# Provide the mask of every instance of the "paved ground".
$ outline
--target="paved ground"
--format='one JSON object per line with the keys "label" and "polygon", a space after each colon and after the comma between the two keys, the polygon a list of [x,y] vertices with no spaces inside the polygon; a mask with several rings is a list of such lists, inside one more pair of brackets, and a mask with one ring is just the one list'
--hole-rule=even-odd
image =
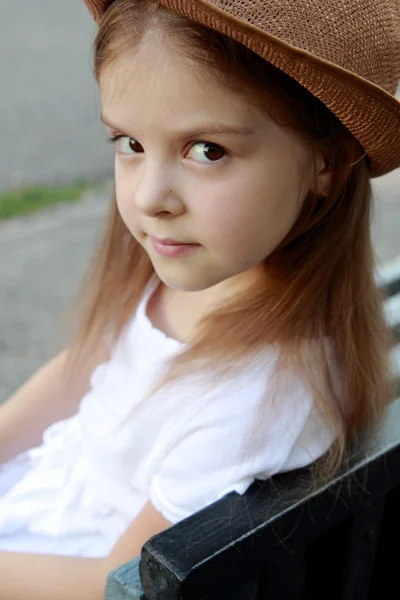
{"label": "paved ground", "polygon": [[[101,194],[87,194],[79,204],[54,207],[36,217],[27,217],[0,224],[0,401],[5,399],[33,372],[55,352],[60,343],[59,327],[60,317],[75,293],[92,251],[95,240],[103,219],[109,195],[108,191]],[[375,185],[377,198],[374,223],[374,237],[381,264],[400,256],[400,169],[386,177],[376,181]]]}
{"label": "paved ground", "polygon": [[44,212],[36,217],[25,217],[0,224],[0,402],[4,399],[55,352],[60,345],[60,317],[75,293],[79,281],[89,260],[102,221],[109,194],[87,194],[79,204],[58,206]]}
{"label": "paved ground", "polygon": [[95,180],[108,178],[112,173],[111,146],[105,143],[106,134],[99,120],[100,111],[96,87],[91,70],[91,46],[95,31],[95,26],[82,0],[1,0],[0,9],[0,191],[16,185],[41,182],[52,183],[68,182],[79,176]]}

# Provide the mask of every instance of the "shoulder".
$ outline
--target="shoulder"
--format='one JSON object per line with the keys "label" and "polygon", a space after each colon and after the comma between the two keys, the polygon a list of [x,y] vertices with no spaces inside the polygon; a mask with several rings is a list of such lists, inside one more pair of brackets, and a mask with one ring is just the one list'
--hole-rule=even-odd
{"label": "shoulder", "polygon": [[[308,386],[286,373],[283,382],[279,381],[277,386],[271,386],[271,381],[276,365],[277,353],[267,350],[238,367],[233,377],[221,376],[213,379],[190,378],[186,394],[180,386],[182,404],[179,425],[176,429],[174,439],[152,480],[150,488],[150,498],[155,508],[170,521],[175,522],[232,491],[242,494],[255,479],[264,479],[296,464],[307,464],[320,455],[329,441],[328,436],[321,436],[321,429],[317,423],[312,394]],[[298,446],[305,450],[301,455],[297,450]]]}

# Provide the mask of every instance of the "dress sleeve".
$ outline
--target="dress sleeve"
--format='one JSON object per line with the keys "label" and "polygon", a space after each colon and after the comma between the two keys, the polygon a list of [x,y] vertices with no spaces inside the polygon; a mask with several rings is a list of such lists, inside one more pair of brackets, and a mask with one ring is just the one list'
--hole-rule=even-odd
{"label": "dress sleeve", "polygon": [[150,484],[149,497],[155,508],[171,523],[176,523],[233,491],[242,495],[256,479],[266,479],[281,471],[305,466],[319,457],[330,447],[334,437],[314,408],[310,390],[299,381],[287,380],[280,384],[278,393],[272,400],[269,396],[267,380],[251,374],[238,385],[214,390],[205,407],[198,411],[195,417],[185,423],[171,448],[166,453],[158,471],[153,476]]}

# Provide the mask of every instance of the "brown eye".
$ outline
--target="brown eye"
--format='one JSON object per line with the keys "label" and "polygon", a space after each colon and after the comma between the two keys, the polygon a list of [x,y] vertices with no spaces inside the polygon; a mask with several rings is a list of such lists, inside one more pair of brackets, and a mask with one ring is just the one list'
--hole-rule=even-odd
{"label": "brown eye", "polygon": [[125,154],[131,155],[143,152],[143,149],[139,142],[133,138],[125,136],[120,136],[117,141],[117,147],[120,153]]}
{"label": "brown eye", "polygon": [[142,146],[136,140],[132,138],[129,138],[129,148],[134,152],[139,152],[143,150]]}
{"label": "brown eye", "polygon": [[211,144],[207,144],[206,143],[204,152],[207,158],[212,161],[219,160],[225,155],[225,153],[222,148],[216,145]]}
{"label": "brown eye", "polygon": [[224,158],[227,155],[224,149],[218,145],[207,142],[198,142],[194,144],[190,150],[194,159],[204,163],[217,162]]}

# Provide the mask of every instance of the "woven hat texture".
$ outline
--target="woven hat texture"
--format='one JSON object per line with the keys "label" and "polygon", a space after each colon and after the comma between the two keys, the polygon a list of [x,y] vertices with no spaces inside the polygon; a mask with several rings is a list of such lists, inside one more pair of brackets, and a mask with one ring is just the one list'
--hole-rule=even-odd
{"label": "woven hat texture", "polygon": [[[326,105],[341,121],[359,142],[369,157],[371,176],[382,175],[400,166],[400,102],[394,96],[400,80],[400,0],[160,0],[155,0],[160,4],[192,20],[222,33],[240,42],[295,79]],[[114,0],[84,0],[97,23]]]}

